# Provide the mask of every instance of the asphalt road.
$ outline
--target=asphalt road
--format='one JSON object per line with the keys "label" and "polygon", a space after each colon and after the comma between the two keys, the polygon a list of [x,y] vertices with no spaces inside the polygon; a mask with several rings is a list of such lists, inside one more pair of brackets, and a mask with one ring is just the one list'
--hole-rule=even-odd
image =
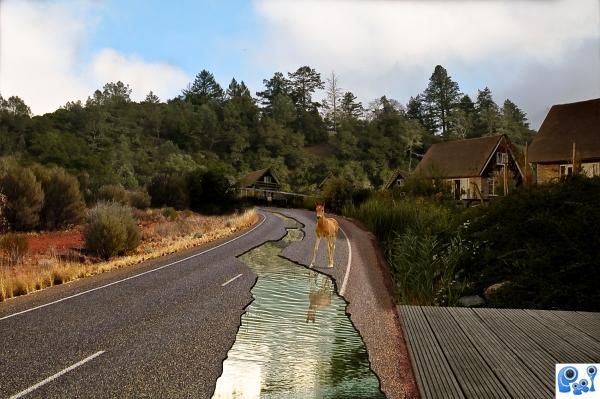
{"label": "asphalt road", "polygon": [[235,257],[269,240],[278,240],[286,233],[282,219],[263,211],[261,221],[252,229],[208,246],[85,279],[0,303],[0,398],[9,397],[31,389],[24,397],[30,398],[125,397],[179,397],[210,398],[227,352],[234,342],[244,309],[252,300],[250,291],[257,277]]}

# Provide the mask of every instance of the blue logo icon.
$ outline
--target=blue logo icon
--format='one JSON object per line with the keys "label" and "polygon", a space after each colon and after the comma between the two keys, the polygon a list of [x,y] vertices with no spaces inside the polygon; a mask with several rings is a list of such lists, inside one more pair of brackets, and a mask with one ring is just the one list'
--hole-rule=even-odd
{"label": "blue logo icon", "polygon": [[567,398],[577,396],[585,395],[585,397],[590,399],[595,398],[600,398],[600,391],[596,394],[594,380],[598,372],[599,364],[556,364],[556,398]]}

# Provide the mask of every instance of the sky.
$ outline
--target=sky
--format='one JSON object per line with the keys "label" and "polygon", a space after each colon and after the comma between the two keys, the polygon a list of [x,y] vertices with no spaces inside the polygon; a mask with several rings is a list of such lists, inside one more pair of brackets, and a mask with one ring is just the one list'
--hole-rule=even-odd
{"label": "sky", "polygon": [[35,114],[52,112],[69,101],[85,99],[106,83],[120,80],[131,86],[133,100],[142,100],[151,89],[164,101],[179,95],[202,69],[210,70],[225,88],[232,77],[245,82],[253,92],[262,90],[264,81],[277,71],[290,72],[305,64],[314,67],[325,78],[335,71],[342,89],[354,93],[365,104],[384,95],[406,104],[410,97],[424,91],[435,65],[443,65],[465,94],[475,98],[479,89],[489,86],[498,105],[509,98],[527,113],[532,127],[537,130],[551,105],[600,97],[600,0],[354,0],[230,0],[178,1],[130,0],[0,0],[0,94],[5,98],[15,94],[25,100]]}

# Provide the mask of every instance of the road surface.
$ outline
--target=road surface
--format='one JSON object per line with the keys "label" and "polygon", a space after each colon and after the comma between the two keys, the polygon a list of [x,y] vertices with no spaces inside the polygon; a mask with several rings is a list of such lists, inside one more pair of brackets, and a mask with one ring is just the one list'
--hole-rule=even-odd
{"label": "road surface", "polygon": [[[132,267],[105,273],[0,303],[0,397],[54,398],[75,397],[176,397],[210,398],[222,369],[222,363],[235,339],[243,312],[252,300],[250,291],[257,277],[235,257],[269,240],[278,240],[286,234],[283,220],[268,211],[261,211],[260,221],[253,227],[228,238],[199,248],[157,259]],[[340,236],[336,253],[336,271],[349,275],[343,288],[348,291],[352,285],[348,259],[350,246],[344,245],[345,239]],[[307,232],[315,228],[305,212],[287,211],[289,215],[302,219]],[[308,233],[305,244],[312,246],[312,242]],[[319,259],[324,260],[324,244]]]}

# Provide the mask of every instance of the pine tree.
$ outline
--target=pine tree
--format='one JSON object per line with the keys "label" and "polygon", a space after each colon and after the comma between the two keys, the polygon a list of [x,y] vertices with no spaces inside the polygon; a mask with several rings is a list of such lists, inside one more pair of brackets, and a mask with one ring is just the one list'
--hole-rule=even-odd
{"label": "pine tree", "polygon": [[446,70],[441,65],[437,65],[429,80],[429,84],[423,94],[424,101],[427,107],[427,111],[430,115],[435,124],[436,129],[441,129],[442,136],[447,137],[450,127],[450,117],[458,102],[461,93],[460,92],[458,84],[451,79]]}
{"label": "pine tree", "polygon": [[308,66],[299,67],[294,73],[288,73],[289,81],[290,82],[291,96],[295,103],[298,109],[304,112],[317,108],[318,104],[312,102],[312,94],[318,89],[323,89],[324,87],[320,74]]}
{"label": "pine tree", "polygon": [[156,95],[155,95],[151,90],[146,97],[144,101],[146,103],[156,104],[160,103],[160,100],[158,96]]}
{"label": "pine tree", "polygon": [[345,92],[341,100],[340,105],[341,112],[344,118],[351,119],[358,119],[363,116],[364,111],[363,107],[361,103],[357,101],[357,97],[351,92]]}
{"label": "pine tree", "polygon": [[268,115],[272,115],[272,109],[274,100],[276,96],[281,95],[290,96],[290,83],[281,72],[276,72],[271,79],[264,79],[263,83],[265,86],[265,90],[255,94],[261,99],[259,101],[264,108],[264,112]]}
{"label": "pine tree", "polygon": [[491,91],[487,86],[482,90],[478,90],[478,94],[476,103],[477,119],[475,125],[476,135],[477,137],[485,135],[493,135],[497,133],[496,131],[498,127],[499,119],[499,109],[497,105],[493,100]]}
{"label": "pine tree", "polygon": [[192,85],[183,91],[184,99],[197,105],[201,105],[211,101],[220,101],[224,98],[224,93],[222,88],[216,81],[213,74],[206,70],[202,70],[196,77]]}

